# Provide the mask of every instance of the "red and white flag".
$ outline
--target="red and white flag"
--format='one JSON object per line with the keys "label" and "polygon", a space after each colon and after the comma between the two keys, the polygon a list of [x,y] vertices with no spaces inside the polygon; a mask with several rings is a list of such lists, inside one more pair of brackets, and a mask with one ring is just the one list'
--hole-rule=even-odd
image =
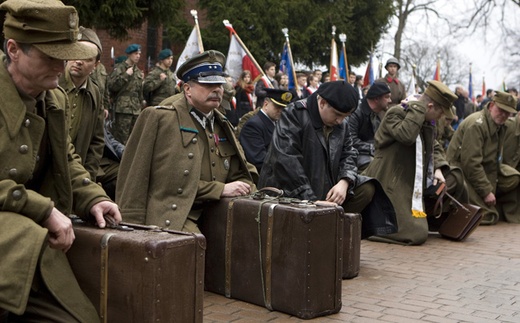
{"label": "red and white flag", "polygon": [[338,52],[336,43],[334,38],[332,38],[331,49],[330,70],[330,81],[334,81],[338,80],[338,71],[339,73],[338,64],[339,66],[338,59]]}
{"label": "red and white flag", "polygon": [[261,71],[257,68],[250,56],[249,57],[248,52],[237,38],[236,33],[231,24],[227,23],[228,24],[224,23],[226,27],[230,32],[230,36],[231,38],[227,58],[225,69],[228,75],[232,77],[234,82],[236,83],[240,77],[241,73],[245,70],[249,70],[252,75],[252,80],[256,80],[260,76],[262,75]]}
{"label": "red and white flag", "polygon": [[198,54],[199,54],[204,50],[201,50],[200,45],[202,41],[203,40],[199,39],[199,34],[197,30],[197,26],[195,26],[192,31],[189,37],[185,47],[178,59],[175,71],[176,72],[181,65],[190,58]]}

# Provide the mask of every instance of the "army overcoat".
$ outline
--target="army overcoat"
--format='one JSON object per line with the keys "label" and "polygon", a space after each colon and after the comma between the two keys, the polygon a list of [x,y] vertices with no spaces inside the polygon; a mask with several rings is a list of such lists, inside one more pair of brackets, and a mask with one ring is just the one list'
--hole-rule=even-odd
{"label": "army overcoat", "polygon": [[[177,230],[182,229],[195,200],[214,201],[220,199],[225,183],[217,181],[201,181],[201,164],[204,158],[205,148],[199,139],[197,127],[189,112],[189,107],[183,92],[162,102],[161,106],[145,108],[139,117],[127,143],[119,169],[116,199],[125,221],[150,224]],[[249,183],[253,188],[258,176],[254,166],[246,162],[242,148],[233,134],[232,126],[221,113],[215,110],[216,121],[224,128],[227,138],[222,138],[218,148],[219,158],[227,158],[229,167],[227,183],[239,180]]]}
{"label": "army overcoat", "polygon": [[[60,89],[45,92],[47,127],[43,118],[27,111],[25,106],[5,67],[4,63],[0,63],[0,87],[2,91],[2,99],[0,105],[0,252],[0,307],[19,315],[25,311],[36,267],[39,266],[43,280],[51,292],[64,307],[81,322],[92,322],[99,320],[94,308],[81,291],[72,273],[65,255],[62,251],[51,249],[47,244],[47,229],[42,228],[40,224],[50,212],[53,205],[65,214],[70,214],[72,210],[82,218],[87,218],[91,207],[96,203],[109,199],[101,188],[89,180],[89,175],[80,163],[68,136],[68,120],[63,108],[67,103],[66,94]],[[36,164],[38,150],[45,129],[47,129],[51,154],[49,166],[45,171],[44,179],[38,192],[25,188],[24,184],[31,178]],[[1,55],[0,59],[5,62],[5,56]]]}
{"label": "army overcoat", "polygon": [[426,217],[413,217],[412,212],[412,201],[416,164],[416,139],[420,136],[423,148],[423,188],[426,188],[427,168],[427,161],[433,156],[433,164],[435,169],[450,166],[442,156],[442,149],[435,140],[434,133],[435,127],[429,122],[425,121],[426,106],[421,101],[410,101],[406,109],[399,105],[393,107],[388,110],[375,135],[375,154],[373,160],[362,174],[377,178],[381,183],[385,191],[392,202],[396,212],[399,232],[384,237],[390,240],[406,244],[416,245],[424,243],[428,236],[428,225]]}

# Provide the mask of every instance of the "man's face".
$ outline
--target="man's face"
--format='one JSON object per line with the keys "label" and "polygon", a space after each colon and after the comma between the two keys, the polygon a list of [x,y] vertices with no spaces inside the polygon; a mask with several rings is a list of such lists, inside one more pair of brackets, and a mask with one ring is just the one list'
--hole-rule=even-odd
{"label": "man's face", "polygon": [[128,59],[134,64],[137,64],[139,62],[141,54],[141,51],[139,50],[128,55]]}
{"label": "man's face", "polygon": [[321,80],[322,76],[322,72],[320,71],[315,71],[314,75],[318,82]]}
{"label": "man's face", "polygon": [[266,74],[271,78],[273,78],[276,74],[276,70],[275,66],[272,66],[266,70]]}
{"label": "man's face", "polygon": [[302,87],[306,85],[306,78],[305,76],[301,76],[297,78],[298,84],[301,88]]}
{"label": "man's face", "polygon": [[264,101],[264,105],[263,110],[266,114],[271,120],[275,121],[279,120],[284,109],[285,108],[275,104],[274,104],[269,98]]}
{"label": "man's face", "polygon": [[349,76],[349,83],[352,85],[354,85],[356,80],[356,75],[352,74],[350,75]]}
{"label": "man's face", "polygon": [[341,124],[345,118],[351,115],[351,112],[345,113],[339,111],[335,109],[325,100],[322,97],[318,102],[319,106],[319,110],[320,116],[324,125],[329,126],[333,126]]}
{"label": "man's face", "polygon": [[[98,64],[96,57],[92,58],[83,60],[72,60],[67,62],[67,67],[71,76],[74,78],[85,81]],[[88,42],[81,42],[85,45],[92,48],[97,49],[96,45],[92,43]]]}
{"label": "man's face", "polygon": [[173,56],[171,56],[161,61],[163,65],[167,68],[170,68],[173,62]]}
{"label": "man's face", "polygon": [[511,115],[512,114],[508,112],[499,108],[492,100],[489,105],[489,111],[492,119],[495,123],[495,124],[499,126],[504,124]]}
{"label": "man's face", "polygon": [[376,98],[376,103],[374,108],[371,109],[376,113],[378,113],[382,111],[386,111],[387,110],[389,105],[391,102],[391,97],[390,93],[387,93],[383,95]]}
{"label": "man's face", "polygon": [[184,84],[184,91],[188,102],[194,107],[200,111],[204,113],[210,113],[213,109],[218,108],[222,101],[223,93],[223,84],[212,84],[198,83],[194,81],[191,81]]}
{"label": "man's face", "polygon": [[318,86],[318,81],[316,77],[313,77],[309,78],[309,85],[314,88],[317,88]]}
{"label": "man's face", "polygon": [[19,44],[12,40],[7,41],[7,50],[12,60],[9,69],[11,76],[18,88],[34,98],[45,90],[53,89],[58,87],[59,76],[65,71],[65,61],[53,58],[48,56],[33,46],[25,54]]}
{"label": "man's face", "polygon": [[393,77],[394,76],[397,74],[398,68],[397,64],[391,63],[389,64],[388,64],[386,68],[388,72],[389,75]]}

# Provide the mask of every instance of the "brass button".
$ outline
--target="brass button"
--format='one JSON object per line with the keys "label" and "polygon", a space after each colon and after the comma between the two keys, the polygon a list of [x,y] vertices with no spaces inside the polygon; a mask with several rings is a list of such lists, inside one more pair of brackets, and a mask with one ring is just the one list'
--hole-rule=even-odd
{"label": "brass button", "polygon": [[192,141],[193,144],[196,144],[198,140],[197,138],[193,138]]}
{"label": "brass button", "polygon": [[178,194],[182,194],[183,190],[182,188],[178,188],[177,192]]}
{"label": "brass button", "polygon": [[176,204],[172,204],[171,207],[172,210],[177,210],[177,205]]}
{"label": "brass button", "polygon": [[214,176],[212,178],[214,182],[216,180],[216,176]]}
{"label": "brass button", "polygon": [[24,123],[25,128],[26,127],[29,127],[31,122],[29,119],[26,119]]}
{"label": "brass button", "polygon": [[171,222],[170,220],[165,220],[165,224],[166,226],[170,226]]}
{"label": "brass button", "polygon": [[40,161],[40,157],[38,154],[36,157],[36,162],[39,162]]}
{"label": "brass button", "polygon": [[13,169],[10,169],[8,173],[10,177],[14,177],[17,176],[18,172],[16,168],[11,168]]}
{"label": "brass button", "polygon": [[28,146],[26,145],[21,145],[19,148],[19,152],[22,154],[26,154],[28,151]]}
{"label": "brass button", "polygon": [[213,134],[209,134],[209,138],[212,139],[213,139]]}
{"label": "brass button", "polygon": [[90,184],[91,180],[88,178],[84,178],[82,182],[83,185],[85,186]]}
{"label": "brass button", "polygon": [[211,147],[210,150],[212,152],[214,152],[215,148],[214,150],[214,147]]}
{"label": "brass button", "polygon": [[194,155],[193,153],[189,153],[188,156],[189,159],[193,159]]}
{"label": "brass button", "polygon": [[184,176],[188,176],[189,174],[189,170],[185,170],[184,172]]}
{"label": "brass button", "polygon": [[210,164],[214,167],[216,164],[217,163],[213,162]]}
{"label": "brass button", "polygon": [[16,200],[20,200],[22,197],[22,192],[19,190],[14,190],[12,193],[12,197]]}

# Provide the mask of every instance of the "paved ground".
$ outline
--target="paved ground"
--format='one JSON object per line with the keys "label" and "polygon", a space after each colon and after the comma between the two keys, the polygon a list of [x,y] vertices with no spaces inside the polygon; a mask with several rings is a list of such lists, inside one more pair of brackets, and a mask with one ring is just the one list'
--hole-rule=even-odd
{"label": "paved ground", "polygon": [[[342,286],[342,308],[340,313],[312,320],[314,322],[460,322],[520,322],[520,225],[501,223],[495,226],[481,226],[464,242],[452,242],[432,234],[425,245],[413,247],[407,247],[367,241],[362,241],[361,252],[361,268],[359,276],[350,280],[344,280]],[[280,312],[271,312],[261,307],[206,292],[204,303],[204,322],[308,322]]]}

